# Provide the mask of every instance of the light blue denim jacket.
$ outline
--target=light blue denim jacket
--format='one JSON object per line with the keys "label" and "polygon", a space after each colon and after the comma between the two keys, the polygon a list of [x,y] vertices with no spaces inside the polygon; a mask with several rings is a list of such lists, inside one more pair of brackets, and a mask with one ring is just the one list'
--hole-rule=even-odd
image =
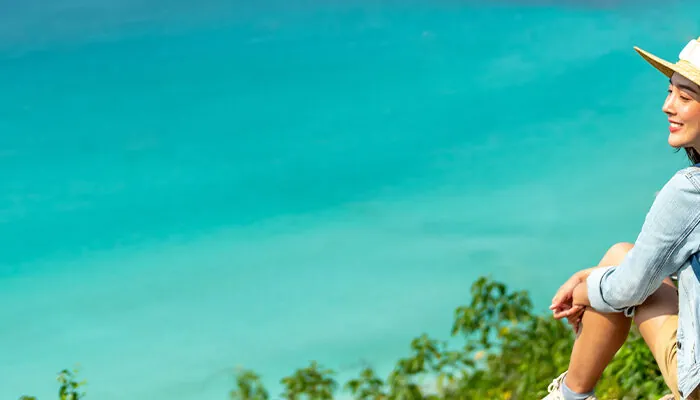
{"label": "light blue denim jacket", "polygon": [[658,289],[666,277],[678,274],[679,302],[679,325],[677,333],[678,348],[677,356],[679,392],[684,399],[700,384],[700,286],[700,281],[692,267],[691,258],[696,258],[700,247],[700,168],[694,166],[677,171],[658,194],[647,215],[634,247],[619,265],[594,269],[587,279],[589,301],[592,308],[601,312],[623,312],[628,316],[633,314],[635,306],[643,303],[646,298]]}

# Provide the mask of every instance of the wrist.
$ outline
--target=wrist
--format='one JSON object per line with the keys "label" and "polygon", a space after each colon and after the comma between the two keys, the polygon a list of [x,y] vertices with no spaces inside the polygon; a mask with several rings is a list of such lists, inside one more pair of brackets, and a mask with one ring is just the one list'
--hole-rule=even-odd
{"label": "wrist", "polygon": [[581,270],[576,273],[576,276],[579,282],[581,283],[585,282],[593,269],[594,268],[589,268],[587,269]]}
{"label": "wrist", "polygon": [[580,281],[581,282],[585,282],[592,272],[597,269],[601,268],[605,268],[605,266],[597,266],[589,268],[580,271],[576,273]]}
{"label": "wrist", "polygon": [[576,305],[590,306],[590,302],[588,296],[587,289],[587,285],[585,281],[577,285],[574,289],[572,294],[573,300],[573,304]]}

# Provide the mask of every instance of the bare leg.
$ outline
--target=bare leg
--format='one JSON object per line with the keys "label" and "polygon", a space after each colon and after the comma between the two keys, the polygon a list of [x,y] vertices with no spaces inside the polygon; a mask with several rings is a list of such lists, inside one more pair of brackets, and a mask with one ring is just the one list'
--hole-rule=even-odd
{"label": "bare leg", "polygon": [[[676,288],[670,280],[667,280],[636,312],[634,320],[638,327],[640,332],[655,358],[658,365],[666,367],[661,369],[665,382],[671,390],[675,398],[680,398],[678,387],[677,376],[669,371],[669,362],[668,355],[663,347],[664,343],[668,343],[669,338],[667,330],[661,328],[668,319],[678,314],[678,293]],[[671,368],[676,368],[676,362],[672,362]],[[661,348],[654,348],[661,343]]]}
{"label": "bare leg", "polygon": [[[592,391],[600,378],[604,370],[627,338],[632,320],[621,313],[601,313],[589,308],[583,314],[581,332],[574,345],[567,374],[565,378],[566,385],[572,390],[579,393],[586,393]],[[641,305],[637,307],[635,314],[635,321],[639,328],[642,335],[649,346],[653,346],[656,340],[656,329],[672,314],[678,314],[678,299],[674,284],[667,278],[662,286]],[[619,243],[610,248],[598,265],[604,266],[619,264],[633,245],[629,243]]]}
{"label": "bare leg", "polygon": [[643,305],[639,307],[635,314],[635,322],[639,328],[641,334],[650,348],[655,354],[657,353],[653,347],[657,341],[657,334],[663,324],[670,316],[678,314],[678,293],[673,283],[668,278],[664,283],[655,293],[651,295]]}
{"label": "bare leg", "polygon": [[[565,380],[566,385],[572,390],[579,393],[586,393],[592,391],[606,367],[627,338],[632,320],[621,313],[606,314],[597,312],[588,308],[583,315],[580,333],[574,344],[568,371]],[[598,266],[605,266],[618,265],[633,246],[631,243],[618,243],[610,248],[601,260]]]}

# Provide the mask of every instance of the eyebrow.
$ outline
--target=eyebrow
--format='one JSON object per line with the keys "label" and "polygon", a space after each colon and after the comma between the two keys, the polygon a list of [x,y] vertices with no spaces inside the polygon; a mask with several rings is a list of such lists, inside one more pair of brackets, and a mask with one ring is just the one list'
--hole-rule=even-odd
{"label": "eyebrow", "polygon": [[698,91],[693,87],[682,84],[674,84],[671,79],[669,79],[669,83],[672,85],[677,87],[683,90],[688,91],[694,94],[699,95]]}

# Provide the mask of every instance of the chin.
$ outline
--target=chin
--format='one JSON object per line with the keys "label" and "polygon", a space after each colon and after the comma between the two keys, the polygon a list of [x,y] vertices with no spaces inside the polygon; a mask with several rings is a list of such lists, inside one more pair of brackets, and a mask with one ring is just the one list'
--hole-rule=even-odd
{"label": "chin", "polygon": [[671,147],[676,148],[683,148],[688,146],[689,145],[688,141],[684,140],[682,136],[676,133],[677,134],[670,134],[668,138],[668,143]]}

